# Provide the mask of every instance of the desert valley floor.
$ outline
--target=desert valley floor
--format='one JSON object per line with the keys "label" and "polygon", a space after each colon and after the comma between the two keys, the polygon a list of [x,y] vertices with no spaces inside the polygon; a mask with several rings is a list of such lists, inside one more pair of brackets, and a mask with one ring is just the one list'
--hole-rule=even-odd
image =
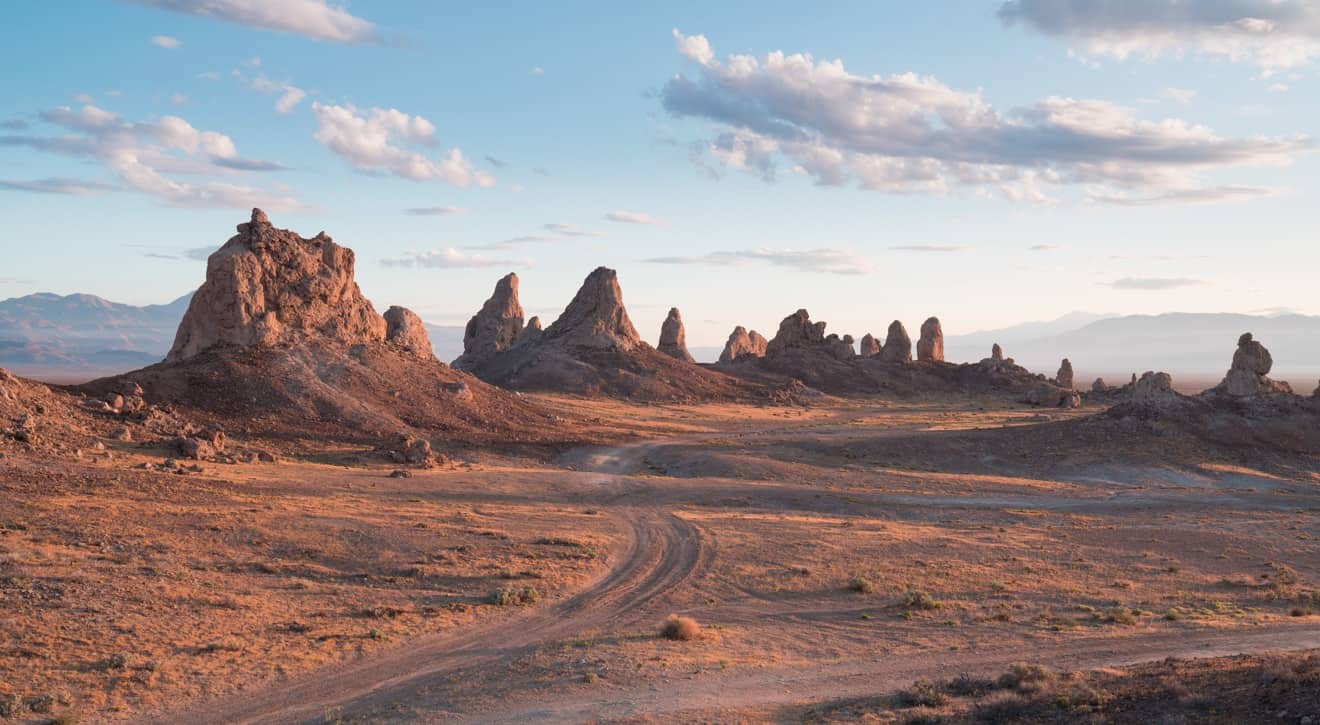
{"label": "desert valley floor", "polygon": [[[1024,720],[1151,721],[1153,697],[1162,722],[1235,722],[1283,713],[1297,723],[1320,683],[1320,605],[1320,477],[1290,459],[1235,455],[1141,428],[1095,447],[1075,435],[1100,408],[1040,409],[992,397],[957,400],[822,399],[810,405],[649,405],[538,394],[537,402],[585,421],[620,444],[569,448],[547,459],[476,452],[395,478],[397,466],[348,445],[276,450],[277,463],[203,464],[186,474],[155,469],[174,452],[161,444],[124,442],[57,460],[6,454],[0,464],[0,599],[7,641],[0,642],[0,688],[38,723],[63,712],[87,722],[279,722],[792,721],[957,722],[1013,705]],[[670,640],[657,635],[671,613],[696,620],[695,638]],[[1244,670],[1253,694],[1221,703],[1226,673]],[[1035,686],[1024,662],[1071,674]],[[1010,693],[992,683],[1005,672],[1027,673]],[[1043,692],[1048,702],[1036,713],[1030,694]],[[1196,659],[1283,650],[1301,653]]]}

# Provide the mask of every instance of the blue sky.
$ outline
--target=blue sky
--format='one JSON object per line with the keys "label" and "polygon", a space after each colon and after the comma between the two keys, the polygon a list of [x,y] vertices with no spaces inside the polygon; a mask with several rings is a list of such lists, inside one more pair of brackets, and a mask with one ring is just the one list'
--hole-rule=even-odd
{"label": "blue sky", "polygon": [[6,6],[0,29],[6,90],[0,101],[0,211],[6,219],[0,298],[40,291],[87,292],[134,304],[168,301],[201,283],[206,249],[220,246],[253,205],[265,206],[275,224],[311,236],[322,229],[357,252],[359,283],[380,309],[403,303],[436,324],[463,324],[506,271],[518,271],[527,312],[553,320],[593,266],[617,267],[632,317],[653,338],[670,305],[683,309],[691,345],[719,345],[736,323],[771,332],[780,318],[803,306],[837,332],[879,334],[896,317],[912,328],[932,313],[953,333],[1059,316],[1071,310],[1119,312],[1294,310],[1320,314],[1314,290],[1317,84],[1320,61],[1320,13],[1304,3],[1264,0],[1116,3],[1035,0],[929,3],[656,3],[486,3],[456,10],[441,3],[204,0],[72,1]]}

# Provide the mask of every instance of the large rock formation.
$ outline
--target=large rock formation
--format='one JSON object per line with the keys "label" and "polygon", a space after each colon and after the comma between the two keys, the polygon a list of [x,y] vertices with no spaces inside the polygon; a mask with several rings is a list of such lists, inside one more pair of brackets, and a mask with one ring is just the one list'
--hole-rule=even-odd
{"label": "large rock formation", "polygon": [[407,352],[424,357],[433,357],[433,351],[427,331],[421,318],[409,309],[398,306],[392,306],[385,312],[384,319],[387,325],[386,334],[386,341]]}
{"label": "large rock formation", "polygon": [[1272,357],[1267,349],[1259,342],[1254,340],[1252,333],[1248,332],[1240,336],[1237,348],[1233,356],[1231,366],[1223,381],[1213,390],[1235,397],[1246,397],[1271,393],[1292,392],[1290,387],[1286,383],[1272,380],[1266,376],[1272,368]]}
{"label": "large rock formation", "polygon": [[686,344],[685,330],[680,311],[676,308],[671,308],[666,319],[663,323],[657,350],[662,353],[679,360],[687,362],[696,362],[688,350]]}
{"label": "large rock formation", "polygon": [[1056,375],[1055,382],[1059,387],[1070,390],[1074,388],[1074,373],[1072,365],[1069,359],[1064,358]]}
{"label": "large rock formation", "polygon": [[874,338],[872,334],[868,333],[861,338],[859,345],[858,355],[865,358],[874,356],[880,354],[882,348],[880,342]]}
{"label": "large rock formation", "polygon": [[1177,394],[1173,389],[1171,376],[1164,372],[1147,371],[1132,384],[1132,393],[1131,398],[1133,403],[1144,405],[1163,405],[1177,400]]}
{"label": "large rock formation", "polygon": [[944,362],[944,342],[942,330],[939,319],[935,317],[930,317],[921,326],[919,340],[917,344],[917,357],[919,361],[934,362]]}
{"label": "large rock formation", "polygon": [[602,267],[593,271],[557,320],[538,334],[527,332],[511,346],[474,366],[473,372],[487,382],[520,390],[536,390],[591,395],[606,395],[646,400],[724,399],[750,394],[750,388],[734,379],[664,354],[642,341],[629,318],[615,271]]}
{"label": "large rock formation", "polygon": [[994,343],[992,346],[990,358],[992,361],[999,362],[1004,360],[1004,357],[1002,348],[998,343]]}
{"label": "large rock formation", "polygon": [[796,349],[821,347],[825,342],[825,321],[813,323],[807,310],[800,309],[782,320],[775,336],[767,343],[766,356],[772,356]]}
{"label": "large rock formation", "polygon": [[516,274],[510,273],[498,281],[492,295],[466,325],[464,333],[464,353],[452,363],[454,367],[464,370],[472,370],[513,345],[522,331],[524,311],[518,300],[518,278]]}
{"label": "large rock formation", "polygon": [[901,321],[895,319],[889,326],[885,342],[881,352],[881,360],[888,362],[912,362],[912,344],[911,339]]}
{"label": "large rock formation", "polygon": [[730,335],[720,356],[719,363],[724,364],[731,363],[742,359],[763,357],[766,353],[768,342],[764,337],[754,330],[750,331],[741,326],[737,326]]}
{"label": "large rock formation", "polygon": [[564,312],[544,333],[544,340],[578,347],[604,349],[633,350],[644,344],[628,316],[615,270],[599,267],[590,274]]}
{"label": "large rock formation", "polygon": [[291,231],[274,228],[260,209],[253,209],[250,221],[237,226],[238,233],[208,258],[206,280],[195,293],[179,327],[166,361],[181,361],[218,346],[247,347],[292,344],[314,338],[322,342],[346,345],[384,341],[387,324],[361,293],[354,279],[354,253],[336,244],[323,232],[308,240]]}

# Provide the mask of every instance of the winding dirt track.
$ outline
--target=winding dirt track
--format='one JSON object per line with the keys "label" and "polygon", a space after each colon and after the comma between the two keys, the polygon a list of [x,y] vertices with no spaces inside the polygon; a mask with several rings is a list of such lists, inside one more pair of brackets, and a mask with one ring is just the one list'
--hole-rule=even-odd
{"label": "winding dirt track", "polygon": [[876,694],[894,690],[922,677],[939,678],[962,672],[991,674],[1022,658],[1064,669],[1117,666],[1172,657],[1212,656],[1320,647],[1320,625],[1306,624],[1194,633],[1170,632],[1083,641],[1041,643],[1030,652],[993,650],[935,651],[897,658],[874,654],[810,667],[739,670],[624,687],[603,686],[585,694],[579,691],[511,693],[493,703],[444,703],[433,697],[455,678],[500,678],[503,666],[545,645],[606,627],[616,630],[640,625],[642,617],[654,617],[644,606],[679,588],[703,569],[715,552],[694,526],[656,504],[654,492],[623,475],[655,442],[606,451],[585,464],[596,472],[577,474],[579,482],[597,492],[625,532],[611,569],[570,598],[451,634],[434,635],[371,658],[309,673],[294,680],[159,718],[160,723],[323,723],[330,713],[347,721],[480,722],[574,722],[651,716],[666,720],[737,719],[738,711]]}

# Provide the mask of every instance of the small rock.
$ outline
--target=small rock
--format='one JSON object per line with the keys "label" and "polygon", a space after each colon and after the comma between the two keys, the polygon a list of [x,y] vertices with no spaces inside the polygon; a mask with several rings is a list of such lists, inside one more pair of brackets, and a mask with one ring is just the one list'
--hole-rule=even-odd
{"label": "small rock", "polygon": [[398,479],[405,478],[412,478],[412,473],[406,470],[393,470],[389,475],[390,478],[394,478]]}

